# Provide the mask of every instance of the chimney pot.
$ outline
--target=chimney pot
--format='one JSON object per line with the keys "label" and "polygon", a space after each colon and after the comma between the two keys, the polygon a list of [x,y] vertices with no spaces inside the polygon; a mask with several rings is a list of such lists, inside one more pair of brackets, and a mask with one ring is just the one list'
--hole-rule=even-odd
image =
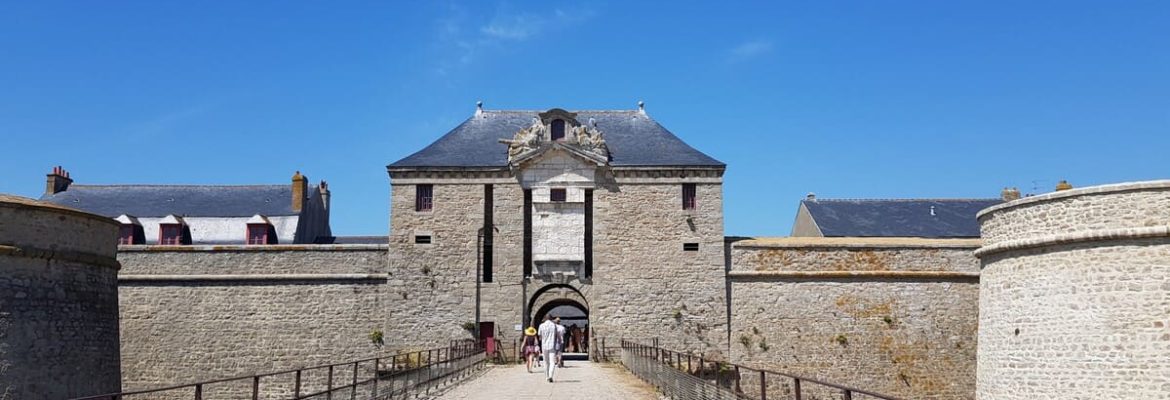
{"label": "chimney pot", "polygon": [[1001,199],[1006,202],[1017,200],[1021,198],[1021,195],[1018,189],[1014,187],[1008,188],[1010,187],[1005,187],[1001,193]]}
{"label": "chimney pot", "polygon": [[67,190],[71,183],[73,182],[68,173],[62,166],[55,166],[50,174],[47,175],[46,184],[45,195],[52,195]]}
{"label": "chimney pot", "polygon": [[1061,180],[1056,186],[1055,190],[1057,191],[1061,191],[1073,189],[1073,186],[1070,184],[1065,180]]}
{"label": "chimney pot", "polygon": [[806,197],[807,200],[814,201],[816,200],[816,196],[815,193],[811,192],[809,192]]}

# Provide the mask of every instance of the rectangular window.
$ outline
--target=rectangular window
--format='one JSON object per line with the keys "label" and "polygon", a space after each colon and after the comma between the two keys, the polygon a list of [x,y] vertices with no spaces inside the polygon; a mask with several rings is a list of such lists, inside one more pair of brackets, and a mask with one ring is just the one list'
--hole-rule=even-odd
{"label": "rectangular window", "polygon": [[683,250],[686,251],[698,251],[699,249],[699,244],[697,243],[684,243],[683,246]]}
{"label": "rectangular window", "polygon": [[119,232],[119,245],[129,245],[134,244],[134,238],[135,226],[131,224],[121,224]]}
{"label": "rectangular window", "polygon": [[566,189],[550,189],[550,202],[566,202],[567,196]]}
{"label": "rectangular window", "polygon": [[249,224],[247,228],[247,244],[252,245],[260,245],[269,244],[268,237],[269,225],[259,224]]}
{"label": "rectangular window", "polygon": [[183,232],[182,225],[178,224],[160,224],[160,234],[159,245],[179,245],[183,244]]}
{"label": "rectangular window", "polygon": [[414,243],[417,244],[431,244],[432,242],[432,237],[429,235],[416,235],[414,238]]}
{"label": "rectangular window", "polygon": [[685,210],[695,210],[697,207],[697,202],[696,185],[689,183],[682,185],[682,208]]}
{"label": "rectangular window", "polygon": [[433,185],[429,184],[416,185],[416,192],[415,211],[431,211],[433,207]]}

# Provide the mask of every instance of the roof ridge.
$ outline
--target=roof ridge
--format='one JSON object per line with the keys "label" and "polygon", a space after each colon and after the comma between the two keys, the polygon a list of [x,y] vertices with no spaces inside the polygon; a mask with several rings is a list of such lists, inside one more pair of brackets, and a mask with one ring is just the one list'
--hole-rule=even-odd
{"label": "roof ridge", "polygon": [[999,198],[826,198],[817,198],[812,200],[806,199],[801,201],[822,202],[839,202],[852,201],[889,202],[902,201],[906,202],[915,201],[1003,201]]}
{"label": "roof ridge", "polygon": [[144,188],[149,187],[168,187],[172,188],[187,187],[205,187],[228,188],[248,188],[271,187],[292,187],[288,184],[243,184],[237,185],[215,184],[74,184],[69,186],[69,189],[80,187],[85,188],[113,188],[140,187]]}
{"label": "roof ridge", "polygon": [[[580,110],[565,110],[567,111],[577,113],[640,113],[640,110],[614,109],[582,109]],[[484,109],[483,113],[541,113],[549,110],[522,110],[518,109],[514,110],[506,110],[498,109],[494,110],[490,109]]]}

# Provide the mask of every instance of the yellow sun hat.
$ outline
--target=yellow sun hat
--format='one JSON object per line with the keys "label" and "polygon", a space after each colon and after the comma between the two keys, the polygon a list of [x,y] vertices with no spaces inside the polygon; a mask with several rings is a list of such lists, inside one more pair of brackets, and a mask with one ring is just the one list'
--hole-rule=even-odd
{"label": "yellow sun hat", "polygon": [[525,331],[525,335],[529,336],[533,336],[537,334],[537,330],[536,329],[532,327],[528,327]]}

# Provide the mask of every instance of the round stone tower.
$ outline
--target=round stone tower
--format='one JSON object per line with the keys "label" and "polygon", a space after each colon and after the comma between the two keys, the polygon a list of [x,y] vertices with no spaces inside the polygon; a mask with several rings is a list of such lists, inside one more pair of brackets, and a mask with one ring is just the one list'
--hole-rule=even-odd
{"label": "round stone tower", "polygon": [[117,275],[119,264],[115,259],[118,225],[111,219],[24,198],[0,195],[0,399],[61,399],[120,391],[120,374]]}
{"label": "round stone tower", "polygon": [[1072,189],[1016,200],[983,210],[978,216],[984,243],[975,253],[981,260],[977,380],[977,399],[987,399],[1164,398],[1170,391],[1170,181],[1151,181]]}

